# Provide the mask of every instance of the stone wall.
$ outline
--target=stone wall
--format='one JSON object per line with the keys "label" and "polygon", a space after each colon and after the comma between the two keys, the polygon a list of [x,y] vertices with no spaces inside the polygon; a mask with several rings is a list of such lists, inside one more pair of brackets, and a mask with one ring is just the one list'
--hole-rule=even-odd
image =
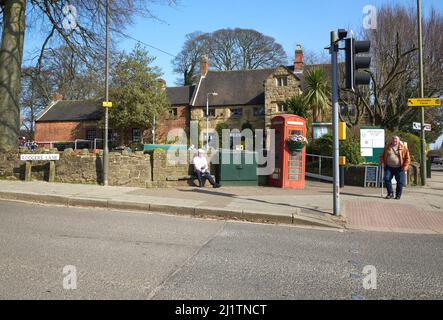
{"label": "stone wall", "polygon": [[[241,131],[243,124],[248,123],[252,126],[253,129],[264,129],[264,115],[254,115],[254,108],[264,109],[264,105],[247,105],[245,106],[221,106],[211,107],[211,109],[215,109],[215,116],[209,117],[208,121],[209,131],[213,133],[218,125],[224,123],[231,129],[237,129]],[[191,121],[199,121],[199,141],[203,146],[204,137],[204,133],[206,130],[206,108],[200,108],[196,107],[191,110]],[[231,109],[236,109],[241,107],[242,111],[241,116],[231,116]]]}
{"label": "stone wall", "polygon": [[[130,153],[121,153],[111,152],[109,158],[109,166],[108,183],[112,186],[124,186],[153,188],[160,187],[195,186],[197,182],[193,174],[192,159],[197,151],[168,152],[158,149],[146,154],[142,152]],[[102,184],[103,180],[102,175],[102,155],[91,154],[86,150],[76,154],[70,148],[60,154],[60,160],[55,162],[55,181],[65,183]],[[25,162],[21,161],[18,153],[0,153],[0,179],[25,180]],[[365,165],[348,165],[345,169],[345,185],[356,186],[364,186]],[[48,181],[49,173],[49,161],[33,161],[31,175],[33,180]],[[408,174],[408,185],[419,185],[421,181],[419,164],[412,162]],[[267,177],[260,177],[262,185],[267,183]],[[210,172],[215,173],[215,169],[213,165]],[[211,163],[210,154],[207,163]]]}
{"label": "stone wall", "polygon": [[[193,169],[192,160],[196,151],[186,151],[169,153],[158,149],[146,154],[142,152],[126,153],[109,152],[109,163],[108,184],[114,186],[146,187],[148,188],[157,187],[194,186],[196,181],[193,176]],[[102,155],[90,154],[87,149],[77,153],[71,149],[67,149],[60,154],[60,160],[55,161],[55,182],[67,183],[98,184],[103,183],[102,170]],[[21,161],[18,153],[2,154],[0,156],[0,178],[4,179],[25,180],[25,162]],[[49,161],[32,161],[31,179],[35,180],[48,181],[49,173]]]}
{"label": "stone wall", "polygon": [[24,180],[24,175],[25,169],[24,162],[20,160],[18,153],[0,153],[0,178],[6,179],[17,180]]}
{"label": "stone wall", "polygon": [[[283,67],[278,67],[267,79],[264,84],[265,88],[265,127],[268,128],[270,127],[271,120],[274,116],[279,114],[277,109],[277,105],[284,102],[288,98],[295,96],[301,95],[301,85],[299,79],[291,72],[287,69]],[[277,83],[277,79],[281,77],[286,77],[287,81],[287,85],[283,86],[279,86]]]}
{"label": "stone wall", "polygon": [[[150,155],[145,155],[142,153],[128,154],[130,153],[123,154],[115,152],[110,152],[109,157],[108,184],[112,186],[147,187],[151,180],[151,166]],[[100,184],[103,182],[102,169],[102,156],[87,153],[78,155],[68,152],[61,154],[60,160],[56,162],[56,172],[55,179],[58,182],[75,183],[85,183]]]}
{"label": "stone wall", "polygon": [[[60,154],[60,160],[55,161],[55,181],[67,183],[100,184],[103,182],[102,171],[102,155],[90,154],[86,149],[81,153],[74,153],[71,148]],[[109,166],[108,183],[112,186],[120,186],[149,187],[152,180],[151,158],[149,154],[138,153],[132,154],[124,154],[111,152],[109,156]],[[0,178],[9,179],[17,179],[24,180],[25,162],[19,160],[19,153],[0,154]],[[40,180],[47,181],[49,174],[49,161],[32,161],[31,179],[36,180]]]}
{"label": "stone wall", "polygon": [[[192,160],[196,153],[196,151],[187,151],[167,152],[163,150],[154,150],[150,152],[151,156],[152,180],[150,187],[166,187],[189,186],[197,186],[197,181],[194,176],[194,170]],[[215,172],[214,168],[211,168],[211,173]],[[210,160],[208,156],[208,164]]]}

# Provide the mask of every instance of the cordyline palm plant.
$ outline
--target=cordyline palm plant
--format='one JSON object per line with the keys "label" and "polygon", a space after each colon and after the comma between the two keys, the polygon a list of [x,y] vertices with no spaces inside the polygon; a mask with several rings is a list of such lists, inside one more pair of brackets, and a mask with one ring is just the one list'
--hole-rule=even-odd
{"label": "cordyline palm plant", "polygon": [[313,117],[313,121],[316,122],[326,113],[330,105],[330,87],[329,82],[326,77],[325,73],[322,69],[318,68],[312,68],[314,69],[308,70],[304,78],[306,83],[306,89],[304,95],[305,102],[312,110]]}

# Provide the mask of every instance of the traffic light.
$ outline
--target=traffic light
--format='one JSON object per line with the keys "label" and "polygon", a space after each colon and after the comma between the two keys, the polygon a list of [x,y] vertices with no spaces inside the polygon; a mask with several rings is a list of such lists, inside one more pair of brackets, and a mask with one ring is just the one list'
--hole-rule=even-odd
{"label": "traffic light", "polygon": [[356,41],[352,37],[345,40],[345,50],[346,54],[345,69],[345,77],[346,81],[345,84],[346,89],[355,90],[356,85],[369,85],[371,78],[367,72],[361,71],[361,69],[368,69],[370,66],[371,58],[366,56],[358,56],[358,54],[363,53],[369,53],[370,47],[370,41]]}

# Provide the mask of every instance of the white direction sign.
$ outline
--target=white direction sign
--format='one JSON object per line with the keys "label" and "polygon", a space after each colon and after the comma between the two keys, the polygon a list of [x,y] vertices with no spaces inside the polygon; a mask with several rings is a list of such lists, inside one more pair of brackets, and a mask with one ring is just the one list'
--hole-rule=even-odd
{"label": "white direction sign", "polygon": [[[413,122],[413,130],[421,130],[421,123],[417,122]],[[425,124],[425,129],[423,130],[427,131],[431,131],[431,124]]]}
{"label": "white direction sign", "polygon": [[59,154],[21,154],[20,156],[20,160],[23,161],[44,161],[51,160],[49,161],[59,160]]}

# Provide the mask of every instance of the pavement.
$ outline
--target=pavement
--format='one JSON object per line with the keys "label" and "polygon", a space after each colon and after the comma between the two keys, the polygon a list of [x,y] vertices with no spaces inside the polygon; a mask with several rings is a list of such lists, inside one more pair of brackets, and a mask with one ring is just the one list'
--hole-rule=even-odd
{"label": "pavement", "polygon": [[79,184],[50,183],[38,181],[27,182],[6,180],[0,180],[0,199],[43,203],[73,207],[96,207],[116,210],[145,211],[210,218],[259,222],[264,223],[286,224],[309,227],[424,234],[443,234],[443,169],[436,168],[426,187],[407,187],[401,200],[384,200],[380,188],[364,188],[347,186],[341,190],[341,217],[332,216],[332,184],[315,181],[307,181],[305,189],[300,190],[265,187],[223,187],[219,189],[207,188],[182,187],[163,189],[150,189],[130,187],[105,187],[97,185]]}

